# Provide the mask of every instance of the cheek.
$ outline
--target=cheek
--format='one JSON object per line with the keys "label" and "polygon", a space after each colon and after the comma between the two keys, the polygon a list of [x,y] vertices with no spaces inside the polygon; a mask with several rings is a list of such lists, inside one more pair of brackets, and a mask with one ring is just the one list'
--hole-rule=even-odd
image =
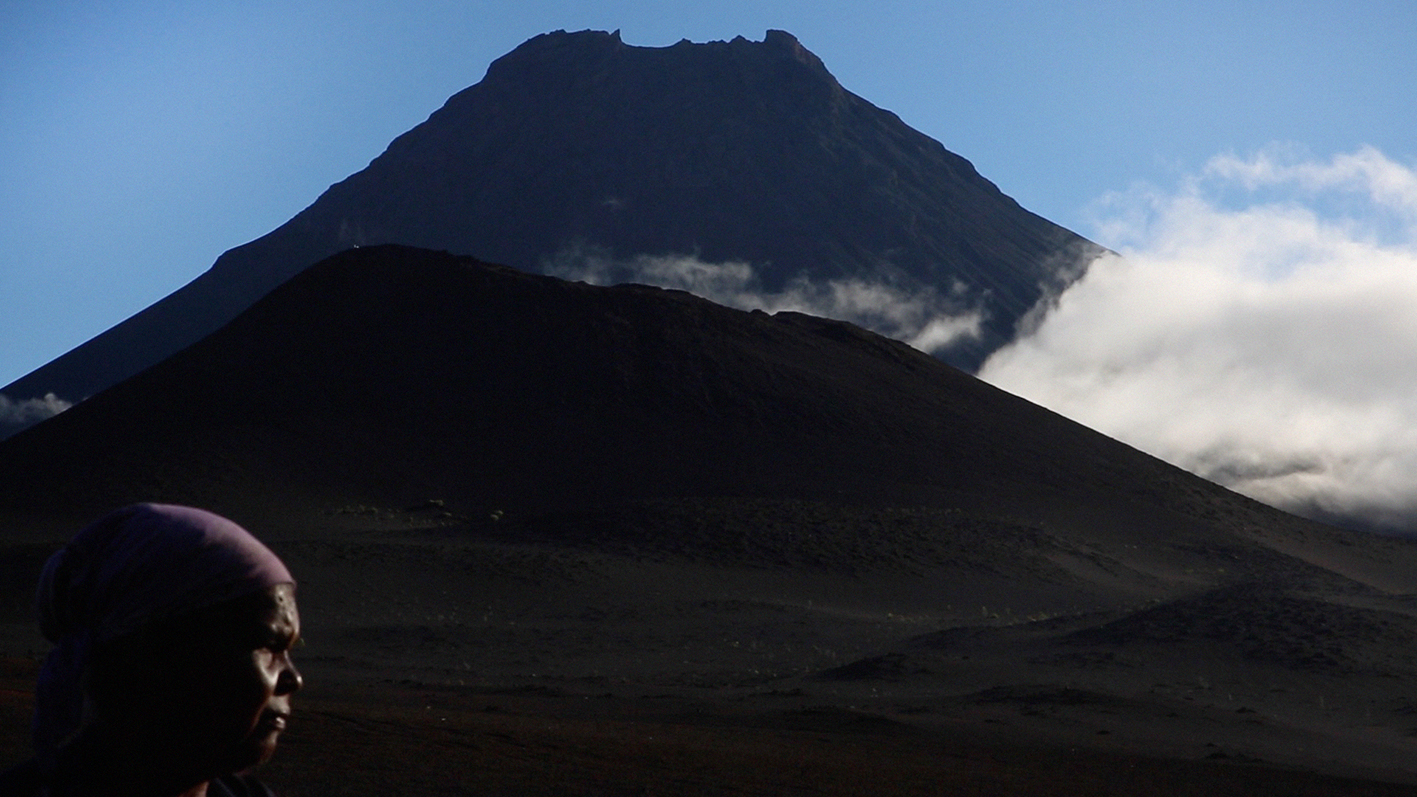
{"label": "cheek", "polygon": [[227,765],[233,770],[242,769],[269,759],[275,749],[279,732],[261,722],[263,714],[268,707],[275,691],[279,670],[273,666],[269,656],[255,655],[241,673],[233,673],[228,681],[228,696],[216,719],[218,725],[214,729],[214,740],[225,753]]}
{"label": "cheek", "polygon": [[245,685],[243,690],[251,709],[259,713],[274,694],[279,676],[279,659],[268,651],[255,651],[252,656],[248,666],[245,670],[242,681]]}
{"label": "cheek", "polygon": [[212,724],[223,729],[222,735],[244,736],[254,727],[274,690],[275,678],[269,665],[268,657],[263,657],[258,653],[254,653],[243,660],[229,663],[224,672],[214,673],[209,688],[212,699],[210,704]]}

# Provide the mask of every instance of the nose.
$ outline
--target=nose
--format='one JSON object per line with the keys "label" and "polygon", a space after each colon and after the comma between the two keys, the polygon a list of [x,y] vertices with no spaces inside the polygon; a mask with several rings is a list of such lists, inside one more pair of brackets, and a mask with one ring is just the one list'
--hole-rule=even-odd
{"label": "nose", "polygon": [[284,658],[284,665],[277,679],[275,691],[276,695],[290,695],[303,688],[303,678],[287,654]]}

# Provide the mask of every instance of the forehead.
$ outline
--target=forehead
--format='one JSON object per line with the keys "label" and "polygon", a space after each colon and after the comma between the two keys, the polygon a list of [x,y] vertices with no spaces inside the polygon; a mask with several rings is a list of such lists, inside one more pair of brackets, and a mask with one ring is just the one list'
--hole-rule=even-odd
{"label": "forehead", "polygon": [[264,604],[272,613],[279,615],[293,615],[297,613],[294,592],[294,584],[281,584],[259,593]]}
{"label": "forehead", "polygon": [[298,633],[299,619],[293,585],[283,584],[197,612],[184,625],[192,626],[204,636],[219,636],[237,634],[268,633],[273,630],[281,634]]}
{"label": "forehead", "polygon": [[237,606],[234,616],[247,621],[270,625],[291,625],[298,624],[298,611],[296,605],[293,585],[284,584],[253,594],[249,599],[249,603]]}

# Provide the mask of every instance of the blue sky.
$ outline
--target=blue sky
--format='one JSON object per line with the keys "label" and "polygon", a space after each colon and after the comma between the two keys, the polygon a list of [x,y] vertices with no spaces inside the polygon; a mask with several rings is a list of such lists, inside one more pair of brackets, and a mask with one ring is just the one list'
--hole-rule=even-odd
{"label": "blue sky", "polygon": [[[757,41],[769,27],[789,30],[822,59],[843,85],[961,154],[1026,208],[1146,262],[1169,243],[1157,230],[1206,219],[1177,205],[1190,195],[1221,216],[1265,208],[1299,208],[1317,224],[1362,225],[1374,211],[1375,179],[1404,179],[1417,161],[1417,105],[1410,92],[1417,65],[1417,4],[1406,2],[1055,2],[1012,0],[703,3],[699,2],[377,2],[357,0],[59,2],[14,0],[0,5],[0,381],[2,386],[166,295],[208,268],[221,252],[266,233],[309,204],[329,185],[366,166],[397,135],[423,120],[453,93],[480,80],[489,62],[538,33],[556,29],[619,29],[628,44],[654,46],[746,36]],[[1305,182],[1293,169],[1333,167],[1366,151],[1379,156],[1358,190],[1330,168],[1328,182]],[[1395,210],[1396,221],[1384,228],[1401,250],[1410,246],[1408,217]],[[1290,171],[1254,178],[1262,152]],[[1014,388],[1027,392],[1015,367]],[[1264,239],[1264,227],[1241,233]]]}

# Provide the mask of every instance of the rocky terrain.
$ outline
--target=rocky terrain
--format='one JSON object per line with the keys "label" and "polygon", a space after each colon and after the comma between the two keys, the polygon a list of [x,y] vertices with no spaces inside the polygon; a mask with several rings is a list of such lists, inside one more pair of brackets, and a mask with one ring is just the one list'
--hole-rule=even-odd
{"label": "rocky terrain", "polygon": [[265,538],[296,572],[307,643],[299,660],[308,684],[280,752],[265,774],[282,794],[1124,794],[1409,794],[1417,785],[1414,704],[1417,544],[1338,530],[1263,507],[989,386],[907,346],[838,321],[724,308],[684,293],[640,286],[593,287],[410,247],[372,246],[348,251],[301,273],[205,340],[53,419],[0,442],[0,686],[4,761],[23,758],[28,694],[43,645],[33,629],[28,598],[42,559],[86,521],[113,505],[148,499],[201,504],[233,517]]}

